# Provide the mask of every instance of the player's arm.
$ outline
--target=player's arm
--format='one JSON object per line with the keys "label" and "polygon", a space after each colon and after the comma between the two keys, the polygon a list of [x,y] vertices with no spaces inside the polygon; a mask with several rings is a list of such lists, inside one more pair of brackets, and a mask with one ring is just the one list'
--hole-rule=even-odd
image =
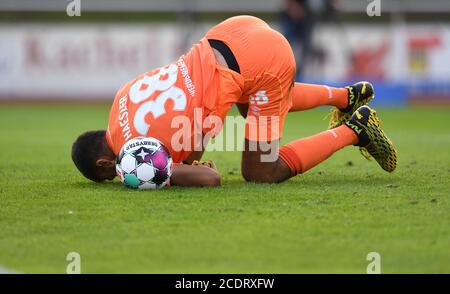
{"label": "player's arm", "polygon": [[195,161],[192,165],[186,164],[182,164],[174,165],[174,167],[170,181],[172,186],[197,187],[213,187],[221,185],[221,177],[212,161],[204,162],[199,162]]}
{"label": "player's arm", "polygon": [[[266,183],[277,183],[282,182],[294,176],[296,174],[292,174],[291,170],[283,160],[277,156],[274,160],[270,160],[271,154],[278,154],[278,142],[263,143],[267,146],[273,146],[270,148],[276,148],[267,151],[262,151],[260,142],[245,140],[245,147],[242,156],[241,168],[243,177],[246,181]],[[267,148],[263,149],[267,150]],[[249,151],[254,150],[256,151]]]}

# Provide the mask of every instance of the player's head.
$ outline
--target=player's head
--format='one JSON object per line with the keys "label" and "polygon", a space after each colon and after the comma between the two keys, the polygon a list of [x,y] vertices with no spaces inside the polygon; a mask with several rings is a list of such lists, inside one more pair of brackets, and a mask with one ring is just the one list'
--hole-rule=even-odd
{"label": "player's head", "polygon": [[72,159],[80,172],[87,178],[96,182],[100,182],[107,179],[110,180],[114,179],[116,174],[115,169],[115,156],[108,146],[105,135],[106,135],[106,130],[98,130],[96,131],[92,131],[86,132],[79,136],[73,144],[72,147]]}

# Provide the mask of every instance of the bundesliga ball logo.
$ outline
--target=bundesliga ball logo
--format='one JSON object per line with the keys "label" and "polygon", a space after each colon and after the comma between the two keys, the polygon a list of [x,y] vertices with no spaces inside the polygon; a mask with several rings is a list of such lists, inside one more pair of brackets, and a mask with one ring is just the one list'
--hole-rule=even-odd
{"label": "bundesliga ball logo", "polygon": [[158,189],[164,187],[170,179],[173,164],[172,159],[168,151],[160,141],[154,138],[136,137],[123,145],[116,160],[116,171],[122,183],[127,187],[137,189]]}

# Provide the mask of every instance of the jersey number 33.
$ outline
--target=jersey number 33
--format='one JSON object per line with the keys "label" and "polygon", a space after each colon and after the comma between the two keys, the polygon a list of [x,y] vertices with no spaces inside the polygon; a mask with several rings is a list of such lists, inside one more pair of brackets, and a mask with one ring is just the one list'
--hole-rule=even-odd
{"label": "jersey number 33", "polygon": [[[173,110],[178,111],[184,111],[187,103],[186,99],[186,95],[183,90],[175,85],[178,74],[178,67],[174,64],[161,68],[158,73],[151,76],[145,76],[137,81],[130,87],[129,96],[131,103],[138,104],[144,101],[136,111],[133,122],[135,130],[145,137],[148,133],[150,126],[145,120],[146,116],[151,113],[154,119],[166,114],[165,103],[169,100],[173,100]],[[153,95],[156,91],[160,91],[159,95],[151,99]]]}

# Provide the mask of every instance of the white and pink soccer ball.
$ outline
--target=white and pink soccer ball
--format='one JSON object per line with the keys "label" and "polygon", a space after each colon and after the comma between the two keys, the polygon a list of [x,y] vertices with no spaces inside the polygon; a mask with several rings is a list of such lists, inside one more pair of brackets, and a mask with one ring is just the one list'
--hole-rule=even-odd
{"label": "white and pink soccer ball", "polygon": [[173,163],[172,159],[168,151],[160,141],[154,138],[148,137],[136,137],[129,141],[123,145],[116,160],[116,171],[122,183],[128,188],[141,189],[158,189],[164,187],[168,182],[171,175]]}

